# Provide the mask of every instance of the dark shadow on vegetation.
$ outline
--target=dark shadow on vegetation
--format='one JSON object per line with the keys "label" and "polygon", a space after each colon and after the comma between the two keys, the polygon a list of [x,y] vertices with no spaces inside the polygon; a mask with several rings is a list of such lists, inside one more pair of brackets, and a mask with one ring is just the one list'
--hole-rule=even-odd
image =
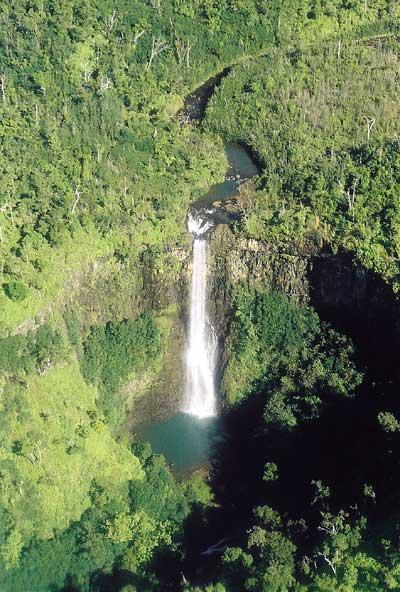
{"label": "dark shadow on vegetation", "polygon": [[185,97],[184,102],[184,107],[176,114],[180,119],[188,121],[202,121],[207,105],[215,90],[221,83],[224,78],[230,73],[232,67],[226,67],[220,72],[210,78],[193,92]]}
{"label": "dark shadow on vegetation", "polygon": [[95,592],[119,592],[124,587],[130,585],[134,587],[138,590],[143,590],[143,592],[149,589],[145,580],[138,576],[127,570],[117,570],[112,574],[107,574],[100,572],[96,573],[92,578],[91,585],[91,589]]}
{"label": "dark shadow on vegetation", "polygon": [[[80,591],[78,587],[72,583],[72,579],[69,575],[66,580],[66,585],[62,588],[61,592],[80,592]],[[60,590],[58,586],[52,586],[54,587],[50,587],[50,592],[60,592]]]}
{"label": "dark shadow on vegetation", "polygon": [[[350,257],[327,255],[314,260],[310,274],[312,304],[322,318],[336,329],[352,338],[357,349],[357,363],[366,374],[353,400],[340,397],[325,398],[325,405],[318,419],[304,423],[291,431],[268,428],[263,422],[262,413],[266,398],[266,392],[252,397],[225,417],[226,439],[219,445],[212,470],[212,484],[218,506],[208,511],[207,516],[200,512],[191,514],[186,524],[185,545],[188,551],[185,569],[192,580],[199,583],[218,579],[219,556],[204,557],[200,553],[226,536],[232,546],[246,540],[246,531],[251,523],[252,509],[258,505],[270,505],[292,521],[304,518],[308,526],[294,541],[305,553],[317,542],[321,503],[315,501],[316,489],[312,482],[320,480],[330,488],[329,510],[334,513],[342,509],[359,512],[368,517],[370,525],[379,529],[393,519],[400,507],[400,435],[383,431],[377,417],[380,411],[398,414],[400,391],[400,366],[398,362],[400,347],[400,304],[390,288],[373,273],[354,264]],[[262,480],[265,462],[275,462],[279,469],[279,480],[267,483]],[[371,485],[376,499],[364,495],[364,485]]]}
{"label": "dark shadow on vegetation", "polygon": [[335,256],[328,254],[314,259],[309,275],[311,290],[311,303],[318,313],[322,320],[328,321],[335,329],[351,337],[359,354],[360,362],[367,369],[368,374],[387,384],[400,380],[400,367],[398,360],[400,341],[400,302],[391,289],[378,275],[353,262],[351,256],[343,254]]}
{"label": "dark shadow on vegetation", "polygon": [[337,439],[343,441],[336,454],[346,469],[344,473],[339,466],[342,483],[336,483],[336,489],[342,490],[341,497],[344,502],[352,489],[350,485],[357,480],[372,484],[376,494],[376,500],[371,513],[382,521],[398,508],[400,488],[400,439],[398,433],[385,433],[379,423],[377,417],[379,412],[388,411],[398,418],[400,394],[400,302],[392,290],[378,275],[354,262],[349,255],[328,255],[315,259],[310,271],[311,299],[312,304],[322,319],[329,322],[335,329],[351,337],[356,347],[359,365],[366,374],[354,400],[347,403],[348,408],[338,417]]}
{"label": "dark shadow on vegetation", "polygon": [[182,565],[180,556],[171,549],[166,548],[158,551],[155,556],[151,568],[153,573],[155,573],[162,587],[159,589],[165,592],[175,592],[181,589],[182,579],[182,574],[181,569]]}
{"label": "dark shadow on vegetation", "polygon": [[[165,548],[158,551],[155,555],[150,565],[146,569],[146,574],[151,574],[141,576],[124,569],[117,569],[111,574],[99,572],[93,576],[91,583],[91,588],[92,592],[119,592],[129,585],[139,592],[152,592],[159,590],[165,592],[175,592],[181,589],[182,579],[181,564],[180,557],[171,549]],[[78,592],[75,588],[66,588],[64,592]]]}

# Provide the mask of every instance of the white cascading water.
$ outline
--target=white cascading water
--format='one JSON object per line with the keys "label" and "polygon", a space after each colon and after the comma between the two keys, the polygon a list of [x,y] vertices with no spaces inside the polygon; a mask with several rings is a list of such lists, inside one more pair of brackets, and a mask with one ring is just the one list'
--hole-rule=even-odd
{"label": "white cascading water", "polygon": [[189,213],[188,222],[188,230],[194,235],[193,248],[193,265],[191,290],[188,343],[186,353],[186,388],[183,412],[202,418],[210,417],[216,415],[216,402],[214,378],[216,347],[216,339],[207,316],[207,244],[204,235],[213,225],[212,221],[203,217],[199,214]]}

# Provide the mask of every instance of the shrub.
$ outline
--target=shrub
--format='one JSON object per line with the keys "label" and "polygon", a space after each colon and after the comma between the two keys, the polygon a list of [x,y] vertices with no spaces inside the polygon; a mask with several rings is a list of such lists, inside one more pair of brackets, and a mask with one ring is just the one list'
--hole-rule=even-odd
{"label": "shrub", "polygon": [[28,290],[26,286],[21,282],[17,280],[13,280],[3,285],[4,292],[11,300],[16,302],[24,300],[28,294]]}

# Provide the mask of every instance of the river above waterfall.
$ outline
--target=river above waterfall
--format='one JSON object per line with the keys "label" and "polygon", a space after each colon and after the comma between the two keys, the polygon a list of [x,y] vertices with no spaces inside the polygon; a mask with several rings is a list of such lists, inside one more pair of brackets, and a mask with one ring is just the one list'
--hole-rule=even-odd
{"label": "river above waterfall", "polygon": [[[176,472],[187,472],[205,465],[213,456],[213,452],[217,443],[224,437],[223,422],[220,416],[201,417],[172,409],[170,415],[161,421],[148,421],[137,427],[136,432],[141,440],[150,442],[154,452],[163,454]],[[210,220],[210,227],[234,221],[240,214],[235,198],[242,183],[258,174],[259,170],[244,147],[230,142],[225,147],[229,165],[224,182],[212,186],[205,196],[191,205],[190,210],[208,216]],[[176,364],[183,364],[185,357],[182,350],[182,358],[176,360]],[[187,395],[182,391],[182,403]],[[218,392],[216,392],[217,404],[218,409]]]}
{"label": "river above waterfall", "polygon": [[238,195],[240,185],[247,180],[259,174],[259,170],[247,151],[244,147],[236,143],[229,143],[225,145],[225,151],[229,164],[225,179],[223,182],[213,185],[204,197],[198,200],[191,205],[191,209],[195,211],[203,210],[207,212],[214,225],[219,224],[230,223],[239,217],[240,213],[235,197]]}

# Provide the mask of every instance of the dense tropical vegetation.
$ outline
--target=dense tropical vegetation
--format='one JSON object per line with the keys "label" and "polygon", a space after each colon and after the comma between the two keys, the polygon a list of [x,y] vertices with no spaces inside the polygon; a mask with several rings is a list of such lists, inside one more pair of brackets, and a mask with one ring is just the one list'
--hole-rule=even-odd
{"label": "dense tropical vegetation", "polygon": [[[398,475],[400,446],[397,298],[400,282],[399,28],[400,8],[396,0],[104,0],[23,0],[0,3],[0,173],[0,516],[0,592],[206,591],[211,592],[375,592],[400,589],[400,555],[398,545],[400,483]],[[173,475],[165,459],[131,434],[133,402],[160,373],[177,311],[167,301],[171,290],[186,295],[180,283],[189,245],[184,223],[188,205],[224,176],[227,163],[222,143],[233,140],[247,146],[260,166],[260,177],[240,190],[241,217],[233,227],[234,239],[243,243],[271,244],[282,253],[297,251],[306,258],[317,252],[348,260],[358,279],[371,278],[371,308],[382,311],[382,327],[371,337],[363,327],[366,305],[348,314],[339,304],[325,309],[313,295],[303,303],[269,285],[241,281],[226,287],[230,310],[223,379],[225,435],[208,470],[182,476]],[[184,115],[185,97],[212,76],[225,72],[199,124]]]}
{"label": "dense tropical vegetation", "polygon": [[[249,237],[262,238],[267,234],[284,243],[300,236],[327,243],[334,249],[344,249],[355,253],[361,263],[391,281],[395,290],[399,288],[398,280],[399,232],[400,214],[398,198],[399,184],[398,105],[396,87],[398,75],[398,42],[390,37],[366,41],[335,41],[320,47],[283,51],[275,50],[251,64],[236,67],[215,95],[207,111],[207,126],[223,134],[225,138],[239,140],[249,145],[264,165],[259,184],[260,189],[244,222],[244,229]],[[228,120],[223,115],[227,110],[232,114]]]}

